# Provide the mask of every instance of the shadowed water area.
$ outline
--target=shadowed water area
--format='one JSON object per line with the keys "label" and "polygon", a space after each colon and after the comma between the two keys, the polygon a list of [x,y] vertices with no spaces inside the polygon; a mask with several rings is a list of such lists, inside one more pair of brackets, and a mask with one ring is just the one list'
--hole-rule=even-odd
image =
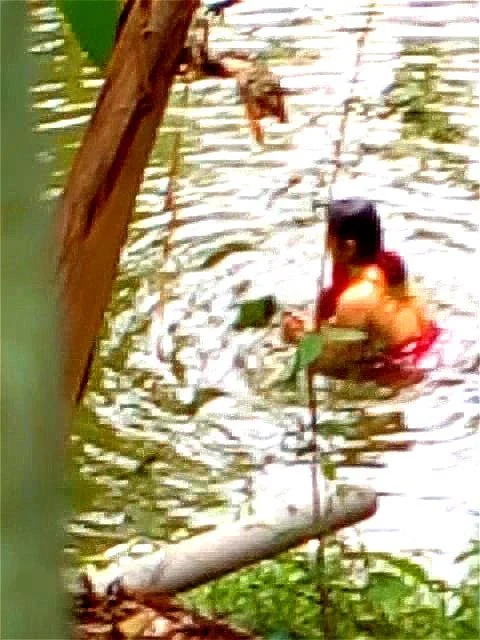
{"label": "shadowed water area", "polygon": [[[304,307],[312,304],[321,263],[324,228],[321,209],[312,209],[312,198],[323,198],[332,172],[333,143],[339,134],[344,101],[352,92],[358,37],[366,22],[367,3],[280,0],[263,4],[248,0],[227,12],[224,24],[214,23],[211,32],[212,52],[247,51],[263,56],[288,92],[289,124],[265,121],[265,148],[254,150],[233,79],[208,79],[189,84],[186,106],[183,82],[174,85],[167,115],[145,174],[110,307],[107,312],[88,391],[75,427],[72,446],[75,462],[71,553],[93,553],[136,536],[173,541],[233,518],[253,501],[262,514],[275,496],[290,499],[310,489],[310,469],[303,462],[297,421],[308,417],[303,391],[287,394],[271,388],[268,381],[284,369],[292,353],[281,346],[277,330],[235,332],[236,301],[274,293],[281,306]],[[378,514],[342,536],[375,549],[422,556],[438,576],[451,577],[451,560],[476,533],[479,387],[477,247],[478,237],[478,27],[476,2],[429,2],[376,2],[352,95],[360,99],[348,117],[342,170],[333,194],[344,195],[354,181],[356,192],[376,200],[386,229],[385,244],[406,256],[411,274],[445,330],[420,382],[397,388],[319,380],[320,432],[326,462],[334,463],[338,479],[373,487],[380,494]],[[62,188],[102,83],[99,73],[86,62],[49,2],[34,4],[34,39],[41,76],[33,91],[43,145],[42,159],[51,171],[48,198],[55,199]],[[446,139],[437,130],[402,120],[401,110],[381,119],[397,90],[385,91],[400,71],[408,79],[406,92],[415,93],[415,81],[427,66],[438,80],[432,103],[461,134]],[[175,132],[181,133],[181,162],[176,195],[176,224],[172,230],[172,212],[163,210]],[[303,175],[303,181],[266,207],[272,191],[286,184],[293,170]],[[436,116],[443,132],[447,120]]]}

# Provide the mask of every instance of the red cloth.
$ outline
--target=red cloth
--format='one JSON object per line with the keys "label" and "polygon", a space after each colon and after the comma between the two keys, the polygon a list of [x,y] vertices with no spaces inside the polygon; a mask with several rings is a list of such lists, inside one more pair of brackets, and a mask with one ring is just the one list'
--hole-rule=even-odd
{"label": "red cloth", "polygon": [[420,338],[406,342],[406,343],[392,347],[385,352],[384,357],[390,361],[402,361],[411,360],[414,364],[431,349],[434,344],[441,333],[440,328],[433,322],[431,322]]}
{"label": "red cloth", "polygon": [[344,264],[338,263],[333,265],[332,276],[332,288],[338,291],[338,297],[346,289],[349,283],[349,275],[347,267]]}

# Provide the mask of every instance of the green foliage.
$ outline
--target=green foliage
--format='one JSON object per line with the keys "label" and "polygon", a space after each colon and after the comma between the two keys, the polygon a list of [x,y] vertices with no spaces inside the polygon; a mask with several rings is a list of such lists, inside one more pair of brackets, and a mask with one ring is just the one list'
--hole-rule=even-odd
{"label": "green foliage", "polygon": [[[464,552],[458,555],[454,562],[459,563],[466,561],[475,560],[479,561],[480,557],[480,540],[472,540],[470,547]],[[478,571],[480,567],[479,567],[478,563],[474,563],[474,568]]]}
{"label": "green foliage", "polygon": [[326,326],[321,329],[320,333],[309,333],[300,341],[289,369],[283,382],[287,384],[294,381],[299,371],[314,363],[322,354],[326,345],[331,344],[357,344],[367,339],[367,334],[363,331],[352,329]]}
{"label": "green foliage", "polygon": [[37,71],[31,54],[30,2],[0,2],[1,78],[0,110],[2,115],[1,150],[1,290],[2,294],[1,331],[2,378],[1,383],[1,513],[0,526],[1,604],[0,637],[11,640],[30,638],[67,638],[68,634],[61,570],[66,504],[62,496],[63,465],[67,438],[61,372],[62,368],[58,338],[57,295],[54,260],[47,259],[52,247],[53,210],[47,209],[41,195],[46,181],[44,169],[37,160],[44,151],[36,134],[31,89]]}
{"label": "green foliage", "polygon": [[321,334],[325,341],[329,343],[354,344],[362,342],[368,338],[366,332],[360,330],[331,326],[326,326],[321,329]]}
{"label": "green foliage", "polygon": [[272,296],[266,296],[259,299],[253,300],[249,300],[242,302],[239,306],[239,312],[237,320],[234,326],[235,329],[258,328],[263,328],[268,326],[270,320],[277,311],[277,304],[276,299]]}
{"label": "green foliage", "polygon": [[[464,128],[450,123],[449,115],[445,111],[445,99],[439,88],[440,73],[436,62],[423,63],[419,62],[408,62],[398,73],[398,92],[396,99],[404,108],[402,115],[402,119],[404,126],[402,134],[404,138],[428,138],[434,142],[445,143],[463,142],[466,132]],[[430,56],[440,59],[441,53],[428,49]]]}
{"label": "green foliage", "polygon": [[299,370],[307,367],[320,357],[324,347],[325,342],[323,336],[318,334],[307,334],[300,343],[297,349],[297,354],[296,363]]}
{"label": "green foliage", "polygon": [[86,52],[93,63],[99,67],[105,67],[109,59],[113,46],[116,28],[121,6],[119,0],[56,0],[57,6],[69,24],[82,50]]}
{"label": "green foliage", "polygon": [[[324,569],[320,572],[328,597],[328,606],[335,638],[349,639],[370,638],[476,638],[479,632],[478,619],[479,613],[478,582],[472,573],[458,588],[438,588],[438,584],[430,580],[422,568],[408,559],[395,557],[387,553],[349,552],[335,541],[326,545]],[[312,558],[297,551],[281,555],[274,561],[267,561],[195,590],[184,596],[187,603],[205,613],[226,616],[230,621],[272,640],[287,640],[292,638],[319,639],[324,637],[317,582],[319,573]],[[468,560],[479,560],[478,545],[469,551]]]}
{"label": "green foliage", "polygon": [[366,595],[376,610],[380,610],[389,618],[394,618],[396,612],[399,608],[406,597],[412,595],[412,587],[407,585],[401,577],[387,572],[372,572],[369,577],[369,582]]}
{"label": "green foliage", "polygon": [[288,370],[284,378],[279,383],[285,387],[296,386],[297,375],[299,371],[313,363],[322,353],[324,345],[324,341],[321,335],[317,334],[307,334],[301,341],[297,348],[292,361],[289,365]]}
{"label": "green foliage", "polygon": [[[429,45],[418,45],[405,48],[401,55],[405,63],[399,70],[396,76],[393,90],[386,100],[386,105],[391,112],[400,111],[403,124],[400,143],[420,139],[426,139],[437,144],[459,144],[467,141],[468,133],[466,127],[451,123],[447,110],[452,100],[442,92],[440,64],[445,61],[445,55],[439,48]],[[444,168],[452,173],[451,180],[465,182],[464,160],[451,153],[429,150],[424,162],[430,159],[440,160]],[[471,100],[466,86],[459,86],[458,94],[455,93],[454,104]],[[459,174],[458,166],[464,167]]]}

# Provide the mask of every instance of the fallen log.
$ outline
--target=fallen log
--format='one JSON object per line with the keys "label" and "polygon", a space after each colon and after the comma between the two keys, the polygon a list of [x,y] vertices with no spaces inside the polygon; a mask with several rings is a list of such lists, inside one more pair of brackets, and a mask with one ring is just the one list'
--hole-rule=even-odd
{"label": "fallen log", "polygon": [[121,249],[126,239],[128,226],[146,165],[167,105],[170,90],[194,12],[200,0],[127,0],[121,16],[115,46],[106,74],[106,78],[90,123],[74,163],[61,199],[57,216],[58,275],[64,331],[64,373],[66,394],[72,405],[78,402],[85,387],[96,340],[111,293]]}
{"label": "fallen log", "polygon": [[192,588],[300,545],[312,538],[317,538],[354,524],[373,515],[377,507],[376,493],[369,489],[330,483],[322,498],[319,516],[314,518],[311,496],[295,504],[279,504],[266,522],[255,516],[219,527],[175,544],[168,545],[158,551],[140,558],[125,558],[120,562],[88,576],[95,592],[103,596],[114,582],[132,594],[159,593],[172,595]]}

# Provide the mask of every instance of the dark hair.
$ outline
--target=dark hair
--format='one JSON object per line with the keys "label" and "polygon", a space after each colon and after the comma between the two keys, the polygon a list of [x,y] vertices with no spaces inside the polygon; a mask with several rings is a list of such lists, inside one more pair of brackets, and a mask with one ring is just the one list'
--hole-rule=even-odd
{"label": "dark hair", "polygon": [[328,232],[343,241],[350,240],[356,240],[356,254],[354,258],[354,263],[361,264],[376,262],[383,245],[383,233],[375,204],[371,201],[359,198],[353,199],[335,200],[328,204],[327,212]]}
{"label": "dark hair", "polygon": [[408,272],[407,271],[407,267],[405,262],[396,252],[382,252],[379,257],[378,265],[383,271],[387,285],[391,287],[403,285],[406,285]]}

